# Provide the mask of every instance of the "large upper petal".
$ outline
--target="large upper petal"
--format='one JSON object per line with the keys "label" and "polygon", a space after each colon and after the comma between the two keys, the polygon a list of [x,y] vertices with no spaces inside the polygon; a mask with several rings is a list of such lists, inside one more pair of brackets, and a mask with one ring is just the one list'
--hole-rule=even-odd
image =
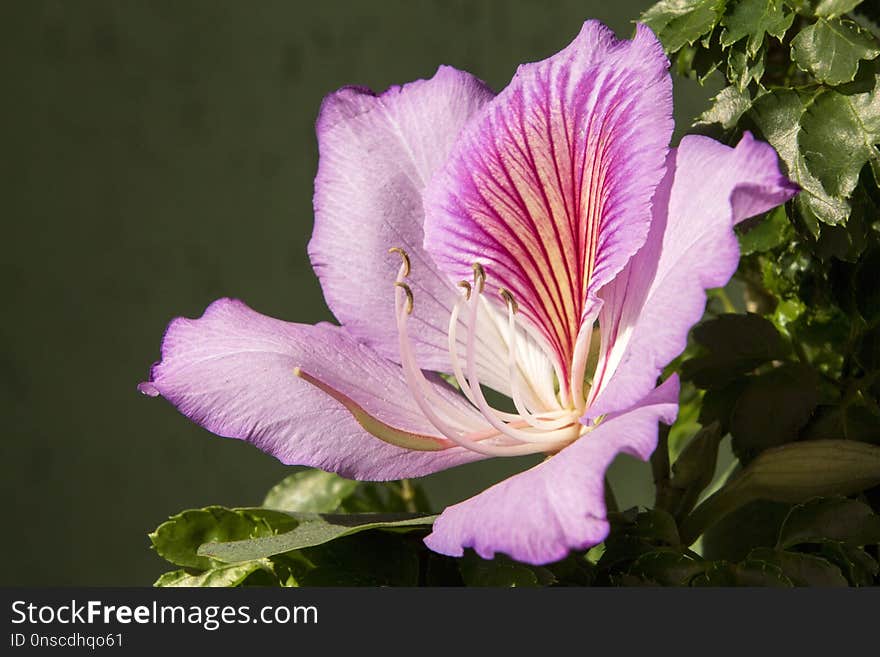
{"label": "large upper petal", "polygon": [[783,203],[799,189],[780,173],[777,155],[770,145],[755,140],[748,132],[734,149],[703,136],[685,136],[676,152],[669,154],[666,177],[656,193],[652,226],[645,245],[614,280],[599,293],[604,302],[599,319],[602,336],[601,356],[594,381],[593,402],[587,412],[591,418],[629,406],[653,387],[661,370],[685,349],[689,330],[703,315],[707,289],[725,285],[736,270],[739,259],[739,245],[732,227],[738,222]]}
{"label": "large upper petal", "polygon": [[[434,451],[412,451],[386,443],[366,432],[345,405],[296,375],[298,367],[356,404],[373,418],[403,431],[435,437],[437,433],[418,409],[406,386],[400,367],[386,360],[336,326],[293,324],[262,315],[237,300],[221,299],[210,305],[199,319],[178,318],[169,323],[162,345],[162,359],[152,367],[150,379],[139,387],[145,394],[164,396],[182,413],[215,434],[248,441],[287,464],[308,465],[357,479],[384,480],[423,475],[483,457],[458,447]],[[453,393],[438,383],[435,390],[467,412],[468,407]]]}
{"label": "large upper petal", "polygon": [[467,278],[474,261],[484,265],[490,286],[511,290],[524,316],[541,331],[564,369],[570,364],[581,325],[595,315],[592,301],[597,290],[611,279],[644,242],[650,221],[650,200],[661,177],[672,129],[671,82],[663,49],[649,28],[639,25],[634,40],[618,40],[607,27],[590,20],[566,49],[542,62],[521,66],[508,87],[482,109],[458,140],[446,164],[432,180],[426,193],[425,245],[438,264],[454,278]]}
{"label": "large upper petal", "polygon": [[505,480],[470,499],[446,509],[434,523],[433,532],[424,540],[432,550],[452,556],[462,556],[464,548],[473,548],[482,558],[491,559],[497,551],[521,561],[534,564],[543,564],[561,559],[572,549],[582,549],[602,542],[609,531],[604,495],[604,474],[616,455],[622,452],[647,460],[656,446],[659,420],[671,425],[676,416],[679,385],[674,375],[634,407],[620,414],[609,415],[594,429],[565,449],[531,469]]}
{"label": "large upper petal", "polygon": [[[315,225],[308,251],[314,268],[320,280],[327,304],[346,329],[388,359],[399,360],[393,288],[400,262],[399,255],[387,252],[391,246],[406,250],[413,267],[407,281],[416,299],[410,322],[410,333],[419,364],[426,369],[449,372],[450,361],[447,349],[447,330],[451,309],[461,291],[439,270],[423,249],[423,191],[428,181],[445,159],[466,121],[494,95],[481,81],[466,73],[443,65],[431,79],[412,82],[377,95],[366,89],[349,86],[325,97],[317,123],[319,162],[314,195]],[[504,358],[487,358],[484,366],[496,374],[487,376],[496,383],[507,375],[496,365]]]}

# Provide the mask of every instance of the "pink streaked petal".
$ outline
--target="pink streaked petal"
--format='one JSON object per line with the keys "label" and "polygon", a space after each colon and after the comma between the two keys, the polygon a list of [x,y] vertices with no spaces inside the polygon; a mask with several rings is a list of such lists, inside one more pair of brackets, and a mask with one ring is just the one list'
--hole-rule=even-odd
{"label": "pink streaked petal", "polygon": [[686,136],[677,151],[669,155],[667,173],[655,199],[653,223],[646,244],[615,279],[599,293],[604,302],[599,321],[602,334],[602,354],[594,382],[594,400],[587,412],[591,418],[629,406],[652,388],[662,368],[682,352],[686,345],[688,332],[704,313],[707,289],[724,286],[737,268],[740,248],[732,226],[750,216],[764,212],[790,199],[799,189],[780,173],[776,154],[771,147],[746,133],[735,149],[703,136]]}
{"label": "pink streaked petal", "polygon": [[[451,309],[461,291],[441,273],[423,248],[423,192],[428,180],[442,164],[466,121],[494,95],[481,81],[466,73],[444,65],[430,80],[418,80],[377,95],[363,88],[347,87],[325,97],[317,123],[319,162],[314,195],[315,225],[308,251],[330,309],[350,333],[388,359],[399,360],[393,288],[400,261],[398,254],[387,252],[391,246],[407,251],[413,267],[407,282],[415,295],[414,311],[409,324],[417,359],[424,370],[449,371],[450,363],[447,347],[447,329]],[[497,383],[502,371],[488,377]]]}
{"label": "pink streaked petal", "polygon": [[446,509],[434,523],[433,532],[424,540],[432,550],[452,556],[462,556],[464,548],[472,548],[483,558],[490,559],[499,551],[519,561],[534,564],[544,564],[562,559],[571,549],[584,549],[603,541],[608,531],[604,493],[604,473],[617,454],[623,452],[646,461],[656,447],[658,420],[670,425],[676,418],[679,386],[677,377],[673,376],[633,407],[623,413],[609,415],[592,431],[556,455],[529,470],[514,476],[461,503]]}
{"label": "pink streaked petal", "polygon": [[[343,405],[295,374],[298,367],[345,395],[372,416],[403,431],[436,436],[436,432],[412,400],[399,367],[377,355],[372,349],[357,342],[340,327],[324,324],[314,326],[290,323],[264,316],[237,300],[221,299],[210,305],[200,319],[177,318],[169,324],[162,345],[162,360],[153,366],[149,380],[138,387],[144,394],[164,396],[186,416],[217,435],[246,440],[287,464],[312,466],[356,479],[385,480],[424,475],[483,457],[457,447],[436,451],[412,451],[383,442],[367,433]],[[445,386],[437,385],[436,392],[466,408]]]}
{"label": "pink streaked petal", "polygon": [[522,311],[550,343],[562,368],[569,367],[580,326],[595,309],[595,292],[614,277],[644,242],[650,221],[650,200],[661,178],[672,126],[671,82],[663,49],[649,29],[640,25],[633,41],[617,40],[611,31],[596,21],[589,21],[569,47],[543,62],[521,66],[509,86],[490,102],[464,131],[443,168],[434,177],[426,192],[425,246],[439,265],[454,278],[468,279],[472,262],[484,264],[491,287],[505,287],[513,293]]}

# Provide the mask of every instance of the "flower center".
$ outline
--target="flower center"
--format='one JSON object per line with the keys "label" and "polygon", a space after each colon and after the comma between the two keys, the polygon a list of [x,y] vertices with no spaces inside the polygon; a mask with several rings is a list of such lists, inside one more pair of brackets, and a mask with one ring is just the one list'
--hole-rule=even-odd
{"label": "flower center", "polygon": [[[467,411],[465,406],[457,406],[435,392],[417,363],[408,331],[408,324],[415,302],[412,290],[405,281],[411,270],[410,260],[402,249],[392,248],[403,259],[395,283],[395,303],[401,362],[409,389],[420,409],[439,432],[455,444],[488,456],[512,456],[537,453],[555,453],[590,430],[578,421],[583,413],[583,381],[578,390],[562,384],[559,396],[553,391],[539,390],[528,374],[529,368],[524,361],[528,356],[520,343],[527,340],[529,327],[517,321],[517,302],[509,291],[502,288],[497,291],[506,305],[507,321],[493,335],[484,337],[495,341],[499,351],[506,354],[511,398],[516,412],[505,412],[488,404],[480,382],[476,338],[480,325],[481,312],[497,317],[497,312],[485,297],[487,275],[479,263],[473,264],[473,280],[459,282],[462,293],[451,310],[448,331],[448,348],[452,375],[465,398],[479,414]],[[459,341],[459,323],[465,327],[464,345]],[[546,402],[548,395],[556,403],[552,406]],[[572,398],[581,400],[580,404],[572,403]]]}

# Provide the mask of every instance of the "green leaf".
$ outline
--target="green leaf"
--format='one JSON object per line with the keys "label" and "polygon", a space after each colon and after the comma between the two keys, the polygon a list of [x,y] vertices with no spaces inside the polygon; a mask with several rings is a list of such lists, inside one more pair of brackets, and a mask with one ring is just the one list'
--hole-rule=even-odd
{"label": "green leaf", "polygon": [[254,561],[221,566],[196,574],[190,574],[181,570],[165,573],[155,582],[154,586],[159,587],[235,587],[240,585],[250,576],[257,571],[269,568],[266,561]]}
{"label": "green leaf", "polygon": [[785,206],[779,206],[754,223],[746,222],[740,224],[737,231],[742,256],[769,251],[791,241],[794,237],[794,232],[785,210]]}
{"label": "green leaf", "polygon": [[[806,225],[814,235],[818,235],[820,224],[843,224],[850,214],[850,206],[845,198],[829,194],[820,181],[809,169],[799,141],[802,132],[801,121],[817,92],[803,92],[786,89],[779,89],[763,95],[755,101],[749,115],[768,142],[774,147],[785,166],[784,173],[801,187],[801,191],[795,198],[794,203]],[[837,148],[831,143],[827,148]]]}
{"label": "green leaf", "polygon": [[752,81],[760,82],[764,73],[765,59],[763,51],[755,58],[748,55],[745,50],[738,47],[733,47],[728,52],[726,76],[729,82],[741,91],[745,91]]}
{"label": "green leaf", "polygon": [[359,483],[345,479],[334,474],[315,469],[311,469],[295,473],[287,477],[269,491],[263,503],[264,507],[283,511],[321,513],[328,513],[338,510],[343,501],[355,492]]}
{"label": "green leaf", "polygon": [[783,574],[796,586],[823,587],[845,587],[849,584],[838,566],[826,559],[812,555],[760,547],[750,551],[748,559],[752,561],[761,561],[772,564],[780,568]]}
{"label": "green leaf", "polygon": [[197,550],[200,555],[214,558],[220,561],[229,563],[249,561],[322,544],[352,534],[373,529],[386,529],[405,530],[422,529],[431,525],[436,516],[431,516],[404,514],[345,514],[341,515],[321,514],[291,514],[293,518],[299,522],[298,526],[286,533],[244,540],[220,542],[206,542]]}
{"label": "green leaf", "polygon": [[747,377],[742,377],[721,387],[711,388],[705,392],[700,410],[699,421],[702,426],[708,426],[714,422],[719,422],[721,435],[729,433],[730,422],[739,397],[745,389],[749,382]]}
{"label": "green leaf", "polygon": [[693,329],[692,334],[694,340],[709,352],[684,362],[681,369],[682,378],[692,380],[697,387],[706,388],[719,387],[731,382],[743,374],[771,361],[785,358],[789,350],[787,345],[771,322],[755,314],[725,314],[704,322]]}
{"label": "green leaf", "polygon": [[706,571],[710,563],[692,558],[674,550],[658,550],[643,554],[637,558],[629,568],[629,574],[644,580],[655,582],[664,586],[687,586],[694,577]]}
{"label": "green leaf", "polygon": [[731,563],[724,561],[715,562],[705,572],[694,577],[691,582],[691,586],[702,587],[710,586],[715,587],[724,586],[747,587],[765,587],[780,588],[793,586],[792,582],[785,575],[780,567],[765,561],[757,560],[747,560],[741,563]]}
{"label": "green leaf", "polygon": [[880,516],[876,515],[868,504],[856,500],[839,497],[832,498],[818,498],[792,508],[781,529],[778,541],[778,547],[784,549],[804,543],[815,543],[829,540],[857,547],[880,543]]}
{"label": "green leaf", "polygon": [[851,11],[863,2],[863,0],[820,0],[814,10],[814,14],[819,17],[830,18],[840,16]]}
{"label": "green leaf", "polygon": [[173,516],[149,535],[154,548],[159,555],[175,565],[204,570],[214,567],[216,562],[197,553],[199,546],[204,543],[247,539],[271,536],[278,531],[287,531],[296,525],[296,521],[286,514],[264,509],[227,509],[216,505],[202,509],[186,510]]}
{"label": "green leaf", "polygon": [[683,544],[689,545],[709,527],[723,517],[750,502],[760,499],[797,504],[818,496],[850,495],[880,484],[880,447],[852,441],[838,440],[796,442],[764,451],[738,476],[702,503],[681,523],[680,530]]}
{"label": "green leaf", "polygon": [[751,107],[752,101],[750,94],[734,85],[723,88],[713,99],[712,106],[698,117],[696,125],[706,125],[717,123],[721,125],[723,129],[728,130],[734,128],[740,119]]}
{"label": "green leaf", "polygon": [[674,53],[684,46],[692,44],[705,35],[711,32],[719,20],[726,4],[726,0],[661,0],[641,15],[641,21],[649,26],[657,35],[668,53]]}
{"label": "green leaf", "polygon": [[550,585],[556,581],[555,577],[551,571],[546,568],[526,565],[515,561],[503,555],[497,555],[491,560],[484,560],[469,550],[460,561],[459,566],[463,582],[468,586],[491,587],[534,587]]}
{"label": "green leaf", "polygon": [[730,424],[733,451],[745,465],[763,450],[793,441],[806,425],[819,402],[819,379],[811,367],[798,363],[786,363],[765,373],[752,377],[740,395],[732,414]]}
{"label": "green leaf", "polygon": [[740,561],[746,559],[750,551],[757,547],[773,548],[776,544],[780,528],[790,509],[791,505],[763,500],[756,500],[746,504],[723,517],[708,528],[701,541],[702,555],[708,559],[724,559],[732,561]]}
{"label": "green leaf", "polygon": [[880,49],[876,40],[870,32],[861,29],[856,23],[846,20],[826,20],[820,18],[816,23],[800,31],[791,43],[791,58],[803,70],[815,76],[818,81],[833,85],[838,85],[852,81],[855,77],[861,60],[871,60],[880,55]]}
{"label": "green leaf", "polygon": [[753,58],[763,44],[766,33],[780,40],[792,24],[794,12],[784,12],[784,4],[782,0],[742,0],[735,4],[733,10],[722,19],[721,23],[725,28],[721,35],[721,46],[727,47],[748,36],[746,47],[747,53]]}

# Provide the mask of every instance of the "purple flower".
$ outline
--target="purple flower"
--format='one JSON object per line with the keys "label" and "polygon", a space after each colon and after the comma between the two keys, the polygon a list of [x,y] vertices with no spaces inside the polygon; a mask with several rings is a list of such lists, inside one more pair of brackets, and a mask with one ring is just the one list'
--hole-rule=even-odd
{"label": "purple flower", "polygon": [[[257,313],[238,300],[218,299],[197,320],[175,318],[165,333],[161,357],[141,391],[165,397],[187,416],[218,435],[247,440],[285,463],[318,467],[350,478],[380,480],[419,476],[486,457],[546,453],[544,462],[442,512],[426,542],[435,551],[456,556],[469,546],[488,559],[497,551],[536,565],[601,542],[608,532],[603,485],[605,470],[620,451],[646,460],[656,446],[658,421],[675,421],[679,380],[674,376],[657,385],[662,368],[684,349],[688,332],[704,311],[705,289],[724,285],[736,269],[739,255],[733,225],[790,199],[797,188],[779,173],[775,151],[746,134],[734,149],[701,136],[686,136],[676,150],[668,148],[673,127],[671,81],[662,47],[649,29],[640,25],[633,41],[619,40],[599,22],[589,21],[569,47],[545,61],[521,66],[508,87],[497,95],[470,74],[442,66],[433,78],[393,88],[378,96],[363,88],[346,87],[325,98],[317,124],[320,159],[314,194],[315,229],[308,251],[328,303],[342,326],[289,324]],[[501,411],[488,404],[482,385],[511,397],[516,411]]]}

